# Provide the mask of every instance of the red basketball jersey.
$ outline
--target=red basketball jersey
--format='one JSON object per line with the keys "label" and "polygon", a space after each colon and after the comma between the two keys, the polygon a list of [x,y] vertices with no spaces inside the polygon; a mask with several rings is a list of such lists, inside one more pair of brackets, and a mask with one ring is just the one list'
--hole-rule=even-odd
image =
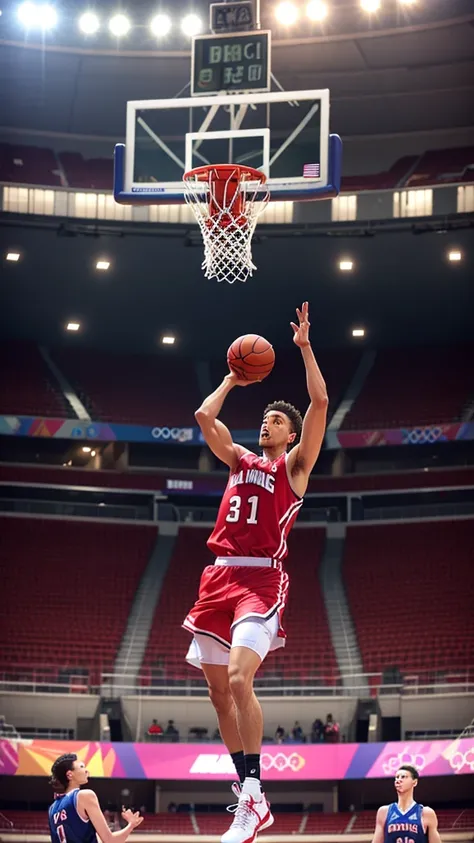
{"label": "red basketball jersey", "polygon": [[236,470],[231,474],[222,499],[214,529],[207,543],[210,550],[217,556],[228,557],[236,556],[269,558],[279,561],[283,560],[287,554],[287,537],[303,501],[291,488],[287,473],[287,454],[283,454],[273,462],[247,451],[240,457]]}

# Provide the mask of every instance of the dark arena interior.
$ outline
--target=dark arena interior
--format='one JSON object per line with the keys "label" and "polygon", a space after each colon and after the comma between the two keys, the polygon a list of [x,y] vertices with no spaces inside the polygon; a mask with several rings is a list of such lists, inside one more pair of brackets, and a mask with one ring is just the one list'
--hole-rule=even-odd
{"label": "dark arena interior", "polygon": [[[265,406],[283,399],[305,413],[314,398],[305,377],[308,343],[298,344],[298,308],[309,302],[309,339],[328,391],[327,420],[322,447],[287,547],[286,647],[267,654],[253,681],[264,716],[261,775],[275,824],[238,841],[277,843],[371,843],[379,806],[398,801],[393,778],[404,763],[419,770],[415,799],[436,811],[442,843],[474,841],[474,10],[473,0],[138,0],[127,4],[108,0],[4,0],[0,17],[0,842],[49,841],[50,772],[56,757],[71,752],[86,766],[110,832],[120,834],[122,805],[145,816],[132,841],[227,841],[235,767],[220,734],[203,673],[184,660],[192,638],[182,622],[196,599],[202,570],[214,560],[206,544],[225,496],[229,468],[207,447],[198,408],[228,373],[226,349],[245,333],[265,337],[275,349],[275,368],[263,381],[231,390],[219,415],[237,443],[265,460],[258,438]],[[256,536],[256,496],[244,530]],[[422,843],[407,827],[396,843]],[[241,516],[234,497],[226,529]],[[387,828],[373,843],[395,843]],[[69,843],[62,825],[52,843]]]}

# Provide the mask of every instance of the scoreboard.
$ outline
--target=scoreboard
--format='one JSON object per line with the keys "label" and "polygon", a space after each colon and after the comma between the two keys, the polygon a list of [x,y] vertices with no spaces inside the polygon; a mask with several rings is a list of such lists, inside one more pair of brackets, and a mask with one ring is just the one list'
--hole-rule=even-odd
{"label": "scoreboard", "polygon": [[251,92],[264,92],[270,90],[270,61],[271,35],[270,31],[259,31],[211,35],[194,36],[192,50],[191,92],[194,96],[244,91]]}

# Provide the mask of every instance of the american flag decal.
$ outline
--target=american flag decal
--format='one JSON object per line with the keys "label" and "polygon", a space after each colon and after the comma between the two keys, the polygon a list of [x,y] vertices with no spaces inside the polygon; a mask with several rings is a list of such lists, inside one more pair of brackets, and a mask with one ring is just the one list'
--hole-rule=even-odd
{"label": "american flag decal", "polygon": [[320,163],[311,163],[309,164],[303,164],[303,178],[320,178]]}

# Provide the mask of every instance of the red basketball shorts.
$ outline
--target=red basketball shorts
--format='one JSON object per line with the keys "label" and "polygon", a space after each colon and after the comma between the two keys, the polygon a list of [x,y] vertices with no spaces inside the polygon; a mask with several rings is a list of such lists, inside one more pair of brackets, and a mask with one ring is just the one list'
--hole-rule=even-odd
{"label": "red basketball shorts", "polygon": [[277,613],[279,622],[278,641],[269,649],[275,649],[279,646],[283,646],[286,636],[281,623],[288,592],[288,576],[284,571],[269,567],[247,567],[239,565],[207,565],[201,577],[198,599],[183,622],[183,627],[192,632],[208,635],[229,649],[232,639],[232,627],[244,619],[258,618],[268,620]]}

